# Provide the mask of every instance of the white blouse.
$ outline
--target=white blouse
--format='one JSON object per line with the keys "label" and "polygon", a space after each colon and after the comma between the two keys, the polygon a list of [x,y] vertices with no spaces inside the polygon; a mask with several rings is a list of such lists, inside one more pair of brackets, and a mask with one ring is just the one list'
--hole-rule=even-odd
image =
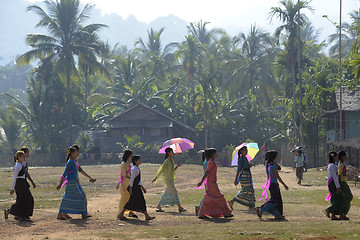
{"label": "white blouse", "polygon": [[[133,187],[134,181],[136,177],[140,174],[140,168],[139,170],[138,166],[134,165],[131,170],[130,186],[131,187]],[[142,186],[141,179],[138,184],[138,185]]]}
{"label": "white blouse", "polygon": [[338,176],[338,167],[333,163],[331,163],[328,167],[327,174],[327,178],[330,179],[331,177],[335,180],[334,181],[336,188],[340,188],[340,186]]}
{"label": "white blouse", "polygon": [[20,178],[25,179],[25,174],[21,176],[18,176],[19,173],[22,169],[23,165],[21,163],[17,162],[14,167],[14,173],[13,180],[11,188],[11,190],[14,190],[15,188],[15,186],[17,178]]}

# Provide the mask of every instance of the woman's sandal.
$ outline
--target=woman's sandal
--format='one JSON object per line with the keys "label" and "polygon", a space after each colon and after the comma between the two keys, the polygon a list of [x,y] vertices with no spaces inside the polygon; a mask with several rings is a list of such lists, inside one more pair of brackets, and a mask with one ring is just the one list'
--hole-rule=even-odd
{"label": "woman's sandal", "polygon": [[156,212],[164,212],[164,210],[160,209],[156,209]]}
{"label": "woman's sandal", "polygon": [[231,210],[233,210],[233,202],[229,201],[228,200],[228,204]]}
{"label": "woman's sandal", "polygon": [[348,217],[344,216],[342,217],[340,217],[339,220],[347,220],[345,221],[350,220]]}
{"label": "woman's sandal", "polygon": [[147,221],[155,219],[155,217],[150,217],[144,220],[146,220]]}
{"label": "woman's sandal", "polygon": [[4,216],[5,220],[7,220],[10,212],[8,209],[5,209],[4,212]]}
{"label": "woman's sandal", "polygon": [[208,217],[204,215],[205,216],[200,216],[197,218],[202,219],[209,219],[209,217]]}
{"label": "woman's sandal", "polygon": [[178,210],[179,212],[179,213],[187,211],[185,208],[182,208]]}
{"label": "woman's sandal", "polygon": [[137,215],[133,213],[134,214],[129,214],[128,217],[136,218],[137,220],[138,216]]}
{"label": "woman's sandal", "polygon": [[88,215],[82,216],[82,219],[86,219],[92,217],[90,214],[86,214]]}
{"label": "woman's sandal", "polygon": [[338,217],[334,216],[335,217],[331,217],[330,220],[340,220]]}
{"label": "woman's sandal", "polygon": [[224,216],[224,218],[229,218],[235,216],[233,214],[229,214],[229,215]]}
{"label": "woman's sandal", "polygon": [[117,217],[119,221],[120,220],[125,221],[129,219],[124,216],[121,217]]}
{"label": "woman's sandal", "polygon": [[331,216],[330,218],[330,213],[328,209],[324,209],[326,210],[323,210],[324,213],[330,220]]}
{"label": "woman's sandal", "polygon": [[257,206],[256,211],[257,215],[259,218],[260,220],[262,217],[262,212],[259,206],[258,208]]}
{"label": "woman's sandal", "polygon": [[67,218],[63,216],[59,217],[56,218],[59,220],[67,220]]}

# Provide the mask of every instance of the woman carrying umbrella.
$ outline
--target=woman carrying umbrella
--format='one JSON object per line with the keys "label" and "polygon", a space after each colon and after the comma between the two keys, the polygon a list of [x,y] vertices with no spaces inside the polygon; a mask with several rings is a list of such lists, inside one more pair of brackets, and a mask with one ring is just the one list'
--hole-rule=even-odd
{"label": "woman carrying umbrella", "polygon": [[246,157],[248,151],[246,146],[243,146],[238,152],[238,166],[236,175],[234,183],[235,186],[240,182],[242,188],[236,195],[232,200],[228,201],[228,203],[231,209],[233,209],[233,205],[235,201],[236,202],[245,206],[249,207],[249,211],[255,207],[255,200],[254,191],[251,172],[250,169],[252,165],[248,160]]}
{"label": "woman carrying umbrella", "polygon": [[182,164],[178,163],[176,167],[173,159],[174,153],[172,148],[169,147],[165,149],[165,160],[159,169],[157,175],[152,182],[152,183],[156,182],[159,178],[163,178],[165,182],[166,186],[165,191],[162,195],[160,200],[157,206],[157,212],[164,212],[161,207],[161,205],[169,205],[171,206],[178,205],[178,211],[181,212],[187,211],[181,205],[179,200],[177,191],[174,184],[175,174],[176,169]]}

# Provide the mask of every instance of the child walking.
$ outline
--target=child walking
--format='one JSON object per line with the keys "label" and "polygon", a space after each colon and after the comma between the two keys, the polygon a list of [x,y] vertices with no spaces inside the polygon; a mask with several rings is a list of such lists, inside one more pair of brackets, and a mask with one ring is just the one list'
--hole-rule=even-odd
{"label": "child walking", "polygon": [[203,198],[198,214],[200,219],[208,218],[208,216],[215,217],[219,217],[223,216],[226,218],[233,217],[232,212],[228,206],[226,201],[223,195],[220,191],[217,184],[217,165],[215,161],[217,156],[216,149],[212,148],[207,150],[207,157],[209,160],[207,164],[207,168],[201,180],[198,184],[198,186],[201,186],[204,180],[207,179],[206,192]]}
{"label": "child walking", "polygon": [[141,157],[136,155],[132,157],[132,162],[134,166],[132,167],[131,172],[131,176],[130,183],[128,189],[130,197],[128,202],[127,202],[122,210],[119,214],[119,219],[122,220],[128,220],[124,215],[125,211],[128,210],[134,211],[141,212],[145,215],[145,220],[148,221],[153,219],[156,217],[150,217],[147,211],[146,204],[144,197],[143,192],[146,193],[146,189],[143,186],[141,182],[141,174],[139,166],[141,163]]}
{"label": "child walking", "polygon": [[234,182],[235,187],[240,181],[242,189],[236,194],[236,195],[232,200],[228,201],[230,207],[233,211],[233,206],[234,202],[236,202],[245,206],[249,207],[249,210],[252,210],[255,206],[255,198],[253,185],[251,172],[250,169],[252,165],[248,160],[246,157],[248,151],[246,146],[243,146],[238,152],[238,166],[237,171]]}
{"label": "child walking", "polygon": [[16,220],[25,221],[29,221],[31,216],[33,215],[34,201],[33,197],[30,191],[30,187],[26,180],[26,171],[22,163],[25,161],[25,153],[22,151],[18,151],[14,156],[14,164],[15,162],[14,170],[14,174],[11,188],[10,193],[12,196],[16,191],[16,203],[12,205],[10,209],[4,210],[4,218],[8,220],[8,215],[10,214],[14,215]]}
{"label": "child walking", "polygon": [[[278,151],[272,150],[265,153],[266,166],[267,182],[263,185],[264,191],[259,201],[266,195],[266,202],[261,206],[256,209],[258,217],[261,219],[263,212],[267,212],[273,215],[277,219],[286,219],[283,215],[283,204],[279,186],[278,181],[284,186],[285,190],[288,190],[288,186],[284,183],[279,174],[279,168],[276,163],[278,159]],[[270,200],[267,199],[267,190],[269,190],[271,196]]]}
{"label": "child walking", "polygon": [[[58,190],[62,187],[64,182],[66,183],[65,188],[65,192],[61,202],[59,212],[56,218],[61,220],[72,219],[68,214],[81,214],[83,219],[91,217],[87,211],[87,201],[86,196],[79,182],[78,172],[84,172],[76,160],[79,154],[76,147],[72,146],[67,150],[67,160],[66,167],[62,176],[59,185],[55,188]],[[83,174],[90,178],[89,182],[94,182],[97,180],[92,178],[87,174]]]}
{"label": "child walking", "polygon": [[175,171],[182,165],[179,163],[175,166],[174,160],[173,159],[174,153],[172,148],[169,147],[165,149],[165,160],[159,169],[157,175],[152,181],[152,183],[156,182],[159,178],[163,178],[165,181],[166,186],[165,191],[162,195],[160,200],[158,203],[156,212],[164,212],[161,207],[163,205],[168,205],[172,206],[177,205],[178,207],[178,211],[183,212],[187,210],[181,206],[178,196],[178,193],[176,189],[174,184],[175,176]]}
{"label": "child walking", "polygon": [[342,210],[343,216],[339,218],[341,219],[339,220],[348,220],[350,219],[346,216],[350,209],[350,204],[353,198],[353,196],[349,186],[347,183],[347,169],[344,163],[347,159],[347,155],[345,151],[339,151],[338,156],[340,162],[338,165],[338,172],[341,194],[343,198],[343,206]]}

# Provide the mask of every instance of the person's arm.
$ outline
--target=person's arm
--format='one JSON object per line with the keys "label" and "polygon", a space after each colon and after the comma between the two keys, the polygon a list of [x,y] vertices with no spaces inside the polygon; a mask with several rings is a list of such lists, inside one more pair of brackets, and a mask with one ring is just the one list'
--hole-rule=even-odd
{"label": "person's arm", "polygon": [[175,166],[174,170],[175,172],[178,168],[179,167],[183,165],[178,161],[176,166]]}
{"label": "person's arm", "polygon": [[79,172],[86,177],[88,177],[90,182],[96,182],[96,179],[95,179],[90,176],[79,166],[78,169]]}
{"label": "person's arm", "polygon": [[35,183],[31,177],[28,171],[26,171],[26,176],[32,184],[33,188],[36,188],[36,184]]}
{"label": "person's arm", "polygon": [[15,164],[14,168],[14,172],[12,184],[10,192],[11,195],[14,194],[14,190],[15,188],[16,182],[18,175],[22,168],[22,165],[20,164]]}
{"label": "person's arm", "polygon": [[337,191],[337,194],[340,194],[340,186],[338,177],[337,172],[337,168],[335,164],[334,164],[332,165],[331,165],[329,170],[330,172],[330,178],[332,177],[334,181]]}
{"label": "person's arm", "polygon": [[276,161],[275,164],[277,168],[277,170],[281,170],[281,167]]}
{"label": "person's arm", "polygon": [[131,175],[129,187],[129,194],[132,195],[132,190],[135,178],[139,175],[139,169],[137,167],[133,167],[131,170]]}
{"label": "person's arm", "polygon": [[274,173],[280,183],[284,186],[285,190],[288,190],[288,187],[283,181],[279,175],[278,170],[276,167],[274,170]]}
{"label": "person's arm", "polygon": [[166,159],[162,165],[163,166],[160,166],[159,170],[156,177],[150,182],[154,183],[157,179],[161,174],[162,174],[164,170],[167,166],[168,162],[169,159]]}
{"label": "person's arm", "polygon": [[201,180],[197,185],[199,188],[201,186],[208,174],[208,171],[206,171],[203,176]]}
{"label": "person's arm", "polygon": [[214,163],[210,161],[207,163],[207,169],[204,174],[201,180],[198,184],[198,187],[200,187],[209,173],[212,168],[214,167]]}
{"label": "person's arm", "polygon": [[237,170],[234,182],[235,187],[239,182],[238,181],[238,179],[240,172],[238,171]]}

